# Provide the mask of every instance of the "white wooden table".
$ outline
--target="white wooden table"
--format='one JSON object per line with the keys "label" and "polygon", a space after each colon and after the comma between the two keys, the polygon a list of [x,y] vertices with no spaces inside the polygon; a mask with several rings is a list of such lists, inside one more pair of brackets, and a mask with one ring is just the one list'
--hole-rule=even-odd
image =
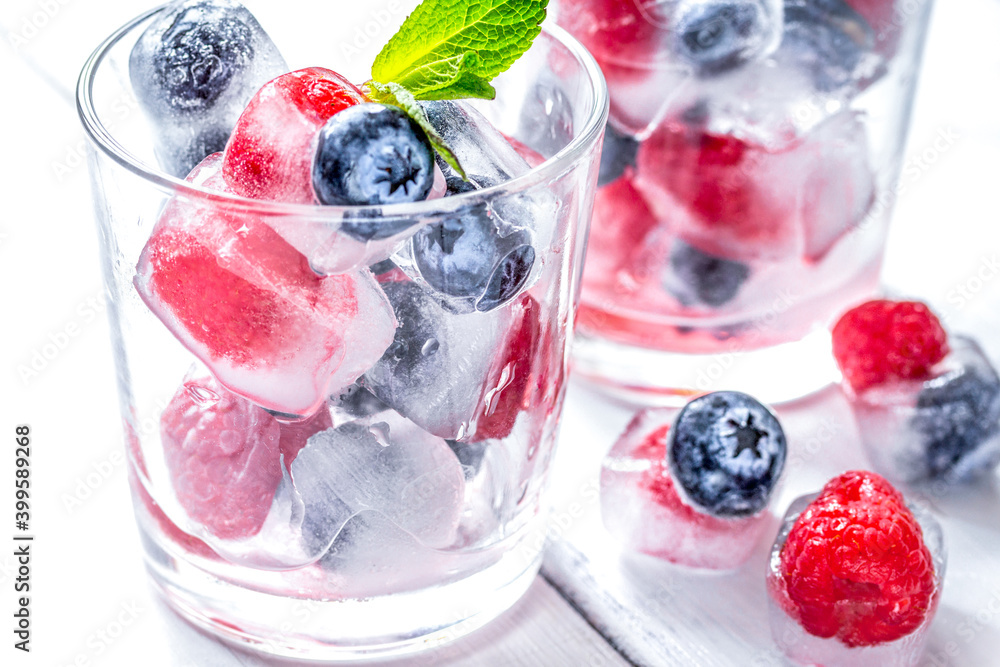
{"label": "white wooden table", "polygon": [[[0,488],[13,479],[13,425],[26,422],[33,428],[33,461],[32,654],[12,649],[15,563],[6,528],[0,532],[0,665],[120,665],[211,666],[287,664],[233,649],[195,631],[156,600],[145,578],[126,484],[112,359],[105,316],[83,141],[71,95],[79,67],[101,38],[147,5],[111,0],[6,0],[0,8],[0,128],[0,273],[2,277],[4,365],[0,383],[5,453],[0,456]],[[730,576],[698,577],[648,559],[622,555],[601,527],[594,488],[600,460],[633,412],[575,384],[570,387],[553,481],[553,540],[542,573],[524,599],[492,625],[445,648],[397,664],[430,665],[784,665],[770,640],[763,611],[763,544],[745,570]],[[929,300],[953,328],[976,333],[995,360],[1000,362],[1000,186],[1000,121],[996,120],[1000,73],[1000,4],[995,0],[949,0],[936,7],[909,145],[905,192],[898,201],[884,275],[890,289]],[[966,496],[930,499],[945,528],[951,556],[944,594],[924,665],[996,665],[1000,654],[1000,478]],[[847,467],[864,466],[846,404],[833,389],[780,411],[793,442],[792,464],[778,506]],[[9,517],[12,492],[0,492],[0,516]],[[376,0],[364,12],[398,3]]]}

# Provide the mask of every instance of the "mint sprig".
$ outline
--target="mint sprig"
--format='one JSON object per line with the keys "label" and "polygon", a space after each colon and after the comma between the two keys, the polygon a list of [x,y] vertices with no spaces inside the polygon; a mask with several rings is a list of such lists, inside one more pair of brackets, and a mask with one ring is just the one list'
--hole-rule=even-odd
{"label": "mint sprig", "polygon": [[454,155],[430,124],[418,101],[469,98],[494,99],[497,93],[489,81],[509,68],[529,47],[540,31],[549,0],[424,0],[407,18],[398,31],[385,45],[374,61],[369,91],[375,101],[400,107],[428,132],[429,139],[444,159],[465,178],[465,174]]}

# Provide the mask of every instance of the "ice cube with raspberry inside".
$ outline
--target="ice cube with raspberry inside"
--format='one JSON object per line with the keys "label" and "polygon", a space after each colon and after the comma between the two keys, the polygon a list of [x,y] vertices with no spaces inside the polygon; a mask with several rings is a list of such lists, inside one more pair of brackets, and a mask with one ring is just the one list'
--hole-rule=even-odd
{"label": "ice cube with raspberry inside", "polygon": [[931,368],[946,356],[948,349],[947,334],[936,315],[923,303],[915,301],[897,301],[885,299],[876,299],[861,304],[842,314],[832,329],[833,353],[848,389],[857,394],[873,386],[899,380],[927,378]]}
{"label": "ice cube with raspberry inside", "polygon": [[706,132],[697,124],[678,119],[662,123],[639,148],[635,184],[658,219],[671,226],[674,234],[714,256],[745,262],[754,259],[782,259],[793,255],[798,248],[800,236],[796,223],[797,195],[789,195],[797,189],[789,184],[801,181],[801,174],[782,168],[782,156],[733,136]]}
{"label": "ice cube with raspberry inside", "polygon": [[638,413],[603,462],[601,477],[601,506],[604,525],[626,548],[689,567],[717,570],[736,569],[750,557],[768,523],[766,507],[782,471],[787,448],[782,428],[772,413],[753,398],[737,392],[717,392],[694,399],[679,411],[672,409],[649,409]]}
{"label": "ice cube with raspberry inside", "polygon": [[279,446],[281,430],[277,421],[263,409],[225,389],[210,376],[195,373],[188,376],[162,413],[160,420],[160,434],[166,464],[177,500],[194,524],[188,528],[194,535],[204,531],[217,538],[232,540],[251,537],[259,532],[270,510],[275,492],[282,477]]}
{"label": "ice cube with raspberry inside", "polygon": [[184,177],[207,155],[222,150],[245,105],[259,88],[272,78],[286,71],[287,67],[278,50],[253,16],[244,6],[231,0],[188,0],[174,3],[152,21],[137,41],[129,56],[129,77],[139,106],[152,123],[156,156],[165,170],[175,176]]}
{"label": "ice cube with raspberry inside", "polygon": [[[392,341],[396,324],[389,302],[367,269],[327,276],[315,275],[306,259],[254,214],[208,197],[178,195],[167,204],[141,254],[133,283],[148,307],[186,347],[206,365],[224,387],[272,411],[303,416],[314,413],[328,394],[351,384],[380,358]],[[219,158],[215,154],[194,172],[193,179],[211,189],[227,192],[218,170]]]}
{"label": "ice cube with raspberry inside", "polygon": [[925,510],[908,504],[898,490],[878,474],[867,471],[848,471],[829,481],[820,493],[800,498],[791,504],[773,547],[767,573],[771,630],[777,645],[798,664],[824,664],[832,667],[871,664],[909,667],[919,663],[940,593],[945,563],[943,538],[937,522]]}

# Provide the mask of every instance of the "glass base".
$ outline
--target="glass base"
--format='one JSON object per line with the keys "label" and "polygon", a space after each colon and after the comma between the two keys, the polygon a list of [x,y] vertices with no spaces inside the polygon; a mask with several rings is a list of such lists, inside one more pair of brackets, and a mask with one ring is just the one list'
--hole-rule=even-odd
{"label": "glass base", "polygon": [[218,578],[184,560],[171,555],[144,534],[147,568],[155,585],[167,604],[192,624],[223,640],[257,652],[300,660],[351,661],[402,656],[449,643],[485,625],[512,606],[528,590],[541,565],[541,541],[529,530],[514,548],[493,565],[459,581],[405,593],[362,599],[320,599],[286,596],[254,590]]}
{"label": "glass base", "polygon": [[797,341],[746,351],[727,351],[704,354],[666,352],[623,344],[591,336],[585,331],[577,331],[573,351],[573,371],[575,376],[595,385],[602,391],[627,402],[658,406],[681,406],[693,397],[710,391],[725,390],[741,391],[771,405],[793,401],[819,391],[840,378],[832,355],[830,333],[826,328],[814,331]]}

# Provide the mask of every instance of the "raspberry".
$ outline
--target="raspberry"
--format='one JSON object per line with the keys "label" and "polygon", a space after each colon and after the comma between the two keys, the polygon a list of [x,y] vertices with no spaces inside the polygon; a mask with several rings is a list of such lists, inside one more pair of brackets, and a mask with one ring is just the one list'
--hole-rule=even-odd
{"label": "raspberry", "polygon": [[870,646],[893,641],[911,633],[919,626],[932,608],[935,580],[932,558],[924,543],[921,527],[907,507],[900,493],[881,477],[868,471],[851,471],[834,478],[796,520],[781,551],[780,567],[791,608],[786,610],[811,634],[825,638],[835,637],[849,647]]}
{"label": "raspberry", "polygon": [[178,501],[192,519],[198,522],[211,534],[224,539],[239,539],[255,535],[263,525],[282,477],[279,454],[280,427],[273,417],[261,408],[225,390],[212,377],[188,377],[161,415],[160,429],[166,463]]}
{"label": "raspberry", "polygon": [[906,301],[873,300],[856,307],[844,314],[833,328],[833,353],[846,380],[856,392],[895,379],[918,379],[927,377],[932,366],[944,358],[948,351],[947,335],[937,317],[923,303]]}

